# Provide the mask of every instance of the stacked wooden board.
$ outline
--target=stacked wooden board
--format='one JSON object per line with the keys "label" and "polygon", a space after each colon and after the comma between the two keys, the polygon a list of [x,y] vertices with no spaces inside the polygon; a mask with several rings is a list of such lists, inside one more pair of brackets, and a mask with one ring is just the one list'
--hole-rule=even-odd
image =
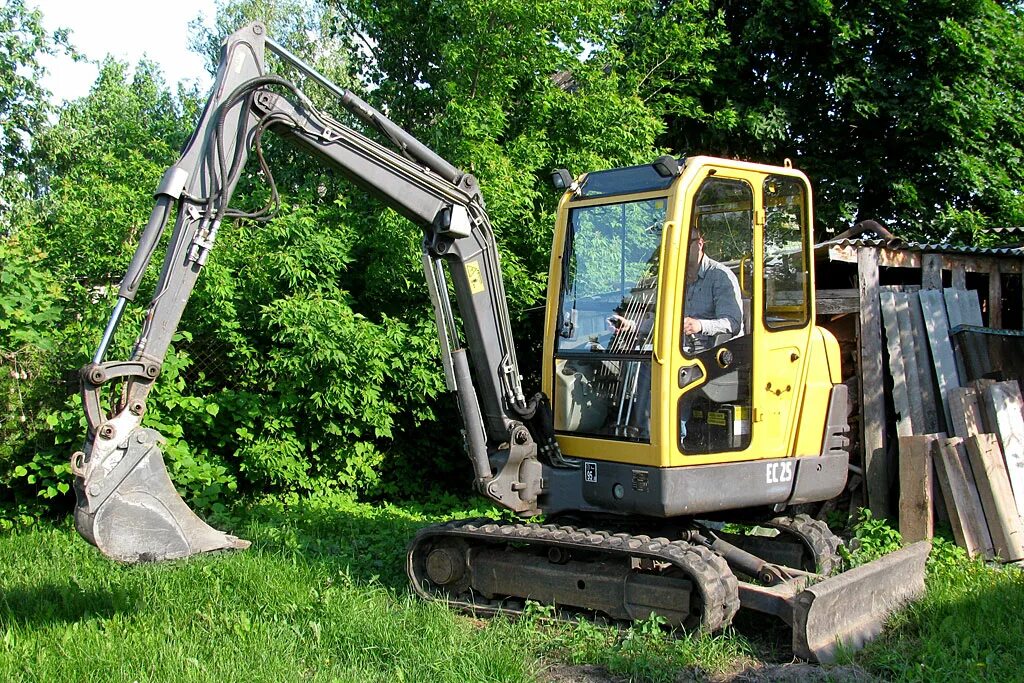
{"label": "stacked wooden board", "polygon": [[907,542],[931,537],[934,515],[947,516],[957,542],[973,555],[1010,561],[1024,560],[1024,404],[1018,382],[985,379],[962,382],[949,331],[962,325],[981,326],[982,316],[976,292],[960,289],[879,288],[879,299],[888,360],[888,377],[892,382],[892,399],[899,439],[900,530]]}

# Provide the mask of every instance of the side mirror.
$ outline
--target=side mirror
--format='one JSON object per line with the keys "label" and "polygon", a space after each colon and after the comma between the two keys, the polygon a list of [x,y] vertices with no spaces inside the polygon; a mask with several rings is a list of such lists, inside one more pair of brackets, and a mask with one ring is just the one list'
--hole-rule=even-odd
{"label": "side mirror", "polygon": [[564,191],[572,186],[573,182],[573,177],[567,169],[555,169],[551,175],[551,182],[555,189],[560,191]]}

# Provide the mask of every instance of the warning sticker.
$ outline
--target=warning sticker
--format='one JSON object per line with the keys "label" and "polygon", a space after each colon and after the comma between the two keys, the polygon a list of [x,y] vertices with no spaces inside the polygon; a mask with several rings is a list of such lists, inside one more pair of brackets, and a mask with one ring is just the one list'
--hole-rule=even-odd
{"label": "warning sticker", "polygon": [[707,418],[707,423],[711,425],[721,426],[725,426],[727,422],[727,417],[725,413],[721,412],[709,412]]}
{"label": "warning sticker", "polygon": [[585,462],[585,482],[590,483],[595,483],[598,481],[597,474],[597,462]]}
{"label": "warning sticker", "polygon": [[470,261],[465,264],[466,273],[470,288],[471,293],[475,295],[486,291],[486,289],[479,262],[475,261]]}

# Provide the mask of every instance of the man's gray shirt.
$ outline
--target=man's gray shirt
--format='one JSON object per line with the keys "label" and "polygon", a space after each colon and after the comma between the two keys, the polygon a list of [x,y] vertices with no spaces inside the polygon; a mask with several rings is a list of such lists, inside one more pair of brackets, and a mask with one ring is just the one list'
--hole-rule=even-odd
{"label": "man's gray shirt", "polygon": [[730,269],[705,255],[702,259],[699,267],[696,281],[687,283],[684,308],[684,316],[699,320],[702,328],[700,334],[710,336],[725,333],[736,336],[742,332],[742,311],[740,299],[740,290],[737,279]]}

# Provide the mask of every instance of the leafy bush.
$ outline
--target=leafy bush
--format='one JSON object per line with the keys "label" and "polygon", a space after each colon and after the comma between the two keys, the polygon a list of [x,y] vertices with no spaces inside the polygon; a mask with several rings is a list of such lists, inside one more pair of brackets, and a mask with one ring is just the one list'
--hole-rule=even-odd
{"label": "leafy bush", "polygon": [[840,546],[840,552],[847,563],[854,566],[866,563],[899,549],[902,544],[902,538],[897,530],[893,529],[885,519],[879,519],[874,517],[870,509],[866,508],[861,508],[858,513],[858,517],[853,529],[853,536],[848,549],[844,546]]}

